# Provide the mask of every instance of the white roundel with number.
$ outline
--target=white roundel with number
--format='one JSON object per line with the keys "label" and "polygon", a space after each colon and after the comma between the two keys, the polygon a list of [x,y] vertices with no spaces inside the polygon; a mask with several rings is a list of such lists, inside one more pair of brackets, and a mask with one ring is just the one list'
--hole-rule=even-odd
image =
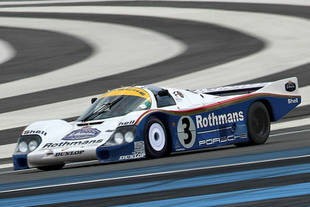
{"label": "white roundel with number", "polygon": [[190,148],[194,145],[196,138],[196,130],[195,125],[191,117],[189,116],[183,116],[179,119],[177,127],[178,137],[178,138],[181,144],[186,148]]}

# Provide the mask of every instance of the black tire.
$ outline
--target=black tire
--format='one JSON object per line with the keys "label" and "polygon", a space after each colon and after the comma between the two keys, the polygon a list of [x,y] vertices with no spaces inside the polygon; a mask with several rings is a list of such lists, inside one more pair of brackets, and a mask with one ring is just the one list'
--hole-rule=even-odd
{"label": "black tire", "polygon": [[146,156],[150,158],[157,158],[165,156],[169,151],[168,145],[169,143],[168,139],[168,134],[164,125],[158,118],[154,117],[150,117],[146,123],[144,130],[145,146]]}
{"label": "black tire", "polygon": [[255,102],[250,105],[250,106],[248,110],[247,121],[248,135],[250,140],[249,144],[255,145],[264,144],[267,140],[269,136],[270,130],[270,118],[269,113],[265,105],[261,102]]}
{"label": "black tire", "polygon": [[39,170],[46,171],[59,170],[63,168],[64,166],[64,164],[61,164],[57,165],[45,166],[37,167]]}

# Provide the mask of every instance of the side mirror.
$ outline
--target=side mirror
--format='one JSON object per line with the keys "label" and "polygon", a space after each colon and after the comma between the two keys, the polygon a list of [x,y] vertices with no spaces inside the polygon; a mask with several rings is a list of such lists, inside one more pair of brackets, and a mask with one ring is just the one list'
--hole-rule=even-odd
{"label": "side mirror", "polygon": [[167,89],[163,89],[159,91],[158,94],[160,96],[168,96],[169,94],[168,90]]}
{"label": "side mirror", "polygon": [[91,104],[92,104],[98,99],[96,97],[91,99]]}

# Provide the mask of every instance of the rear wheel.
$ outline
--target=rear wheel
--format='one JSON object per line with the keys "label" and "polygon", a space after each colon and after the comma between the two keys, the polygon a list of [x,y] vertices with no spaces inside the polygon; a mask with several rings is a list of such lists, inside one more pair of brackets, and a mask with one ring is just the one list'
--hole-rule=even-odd
{"label": "rear wheel", "polygon": [[163,156],[167,154],[168,152],[168,135],[164,125],[158,118],[152,117],[146,122],[144,133],[145,141],[145,145],[146,155],[149,157],[154,158],[158,158]]}
{"label": "rear wheel", "polygon": [[253,102],[255,103],[251,104],[248,110],[247,122],[248,134],[250,141],[249,143],[254,145],[263,144],[266,142],[269,136],[270,130],[270,118],[269,113],[265,105],[261,102]]}

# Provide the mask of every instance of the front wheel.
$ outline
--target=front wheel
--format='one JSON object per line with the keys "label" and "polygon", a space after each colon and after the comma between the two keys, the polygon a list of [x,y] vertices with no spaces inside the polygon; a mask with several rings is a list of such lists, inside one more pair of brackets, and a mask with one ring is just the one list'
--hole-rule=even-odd
{"label": "front wheel", "polygon": [[247,125],[248,131],[248,135],[250,140],[250,144],[256,144],[254,145],[263,144],[267,141],[270,131],[270,118],[269,113],[265,105],[261,102],[253,102],[255,103],[251,104],[248,110]]}
{"label": "front wheel", "polygon": [[146,155],[149,157],[153,158],[157,158],[162,157],[168,153],[168,135],[165,128],[163,123],[157,118],[153,117],[151,117],[147,122],[145,126],[144,134],[145,140],[145,145]]}

